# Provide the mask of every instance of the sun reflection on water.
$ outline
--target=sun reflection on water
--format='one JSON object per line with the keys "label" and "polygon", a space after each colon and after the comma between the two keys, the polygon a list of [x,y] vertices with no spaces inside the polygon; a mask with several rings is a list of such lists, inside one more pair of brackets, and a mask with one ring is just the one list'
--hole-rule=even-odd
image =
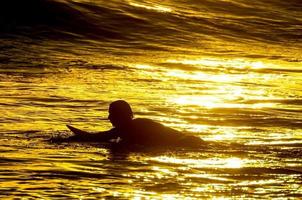
{"label": "sun reflection on water", "polygon": [[[252,104],[238,103],[228,102],[231,100],[227,100],[223,98],[216,96],[209,96],[206,95],[202,96],[182,96],[175,98],[171,98],[170,101],[171,102],[181,105],[192,106],[192,105],[202,107],[209,109],[216,108],[248,108],[255,109],[262,108],[273,107],[277,104],[268,102],[262,103],[256,103]],[[226,94],[226,98],[228,98],[228,94],[227,96]],[[231,94],[229,96],[230,97],[233,95]]]}
{"label": "sun reflection on water", "polygon": [[216,141],[221,140],[221,141],[230,140],[234,139],[236,136],[236,135],[230,132],[226,132],[225,134],[219,134],[213,135],[212,139]]}
{"label": "sun reflection on water", "polygon": [[174,11],[172,9],[165,6],[159,5],[148,5],[140,3],[130,2],[129,3],[130,5],[135,7],[142,8],[150,10],[154,10],[158,12],[170,12]]}
{"label": "sun reflection on water", "polygon": [[229,82],[233,82],[238,81],[243,78],[243,77],[239,75],[225,74],[211,74],[203,72],[192,72],[176,69],[172,70],[170,70],[166,72],[166,76],[171,77],[173,77],[185,80],[207,81],[214,82],[225,83]]}
{"label": "sun reflection on water", "polygon": [[160,157],[156,157],[152,158],[152,160],[163,163],[180,164],[184,164],[192,167],[203,168],[213,168],[211,167],[220,168],[242,168],[245,164],[247,161],[236,157],[224,158],[217,158],[201,159],[203,160],[197,159],[188,159],[172,157],[164,156],[158,156]]}
{"label": "sun reflection on water", "polygon": [[153,69],[154,67],[154,66],[146,64],[133,64],[135,65],[130,65],[130,67],[134,67],[136,69],[148,69],[146,70],[150,69]]}
{"label": "sun reflection on water", "polygon": [[173,63],[183,64],[190,65],[202,66],[217,67],[228,67],[241,69],[250,68],[258,69],[263,68],[270,66],[272,66],[271,64],[267,64],[262,61],[250,61],[242,58],[230,59],[209,58],[208,58],[203,58],[199,59],[169,59],[168,62]]}

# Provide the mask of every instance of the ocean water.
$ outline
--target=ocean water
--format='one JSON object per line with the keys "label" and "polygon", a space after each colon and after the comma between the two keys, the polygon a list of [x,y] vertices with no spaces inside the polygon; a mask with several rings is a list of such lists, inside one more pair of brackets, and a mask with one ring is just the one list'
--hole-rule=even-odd
{"label": "ocean water", "polygon": [[[302,199],[302,2],[298,0],[283,1],[279,0],[252,1],[242,0],[144,0],[140,1],[130,0],[25,0],[1,0],[0,6],[0,113],[0,199],[107,199],[296,199]],[[96,143],[90,144],[73,143],[55,144],[46,141],[54,135],[66,135],[71,134],[64,125],[70,124],[88,131],[98,131],[112,128],[107,119],[108,104],[116,99],[124,99],[132,105],[136,117],[150,118],[176,129],[189,132],[202,138],[210,144],[199,149],[172,149],[166,150],[150,149],[139,152],[123,152],[107,149]]]}

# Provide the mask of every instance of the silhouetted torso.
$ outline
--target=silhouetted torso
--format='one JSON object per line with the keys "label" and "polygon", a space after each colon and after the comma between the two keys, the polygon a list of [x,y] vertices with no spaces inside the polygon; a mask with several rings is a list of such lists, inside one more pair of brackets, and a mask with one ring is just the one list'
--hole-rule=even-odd
{"label": "silhouetted torso", "polygon": [[121,138],[121,143],[126,144],[135,144],[147,146],[162,146],[164,145],[173,146],[177,145],[178,146],[186,145],[187,146],[191,144],[194,145],[197,143],[199,144],[203,142],[200,138],[192,136],[186,135],[178,131],[168,127],[149,119],[138,118],[132,120],[127,127],[119,128],[114,128],[106,133],[108,139],[113,139],[119,137]]}
{"label": "silhouetted torso", "polygon": [[181,138],[181,133],[175,130],[162,125],[162,124],[155,122],[154,121],[149,119],[138,118],[131,121],[133,122],[126,128],[118,131],[122,132],[121,133],[121,138],[125,140],[123,141],[127,143],[132,143],[146,145],[152,145],[169,144],[176,143],[177,139]]}

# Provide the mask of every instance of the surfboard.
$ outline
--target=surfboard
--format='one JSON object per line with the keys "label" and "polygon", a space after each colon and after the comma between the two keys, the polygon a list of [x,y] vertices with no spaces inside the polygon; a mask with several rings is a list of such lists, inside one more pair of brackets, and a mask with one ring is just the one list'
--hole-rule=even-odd
{"label": "surfboard", "polygon": [[74,127],[70,125],[66,125],[69,130],[71,131],[76,135],[81,135],[90,134],[90,133],[79,129]]}

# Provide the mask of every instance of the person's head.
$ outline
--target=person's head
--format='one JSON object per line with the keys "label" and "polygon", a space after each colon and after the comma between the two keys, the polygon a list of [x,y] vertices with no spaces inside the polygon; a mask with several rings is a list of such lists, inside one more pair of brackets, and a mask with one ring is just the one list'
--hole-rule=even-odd
{"label": "person's head", "polygon": [[131,121],[133,118],[133,114],[132,110],[130,106],[126,101],[122,100],[118,100],[113,102],[112,102],[109,107],[109,114],[108,118],[114,127],[124,127],[128,125]]}

